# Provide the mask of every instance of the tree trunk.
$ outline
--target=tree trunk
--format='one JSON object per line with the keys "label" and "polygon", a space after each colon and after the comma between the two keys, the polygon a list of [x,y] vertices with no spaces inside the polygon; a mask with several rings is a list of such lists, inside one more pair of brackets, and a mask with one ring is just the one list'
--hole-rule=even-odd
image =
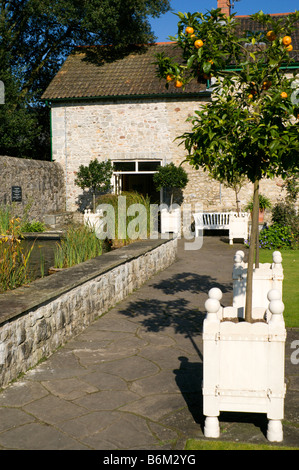
{"label": "tree trunk", "polygon": [[97,212],[96,211],[96,206],[95,193],[95,189],[93,189],[93,213]]}
{"label": "tree trunk", "polygon": [[259,182],[258,180],[254,182],[253,208],[252,217],[252,222],[250,242],[249,251],[247,273],[246,293],[245,316],[245,321],[252,322],[252,301],[253,279],[253,269],[255,254],[256,250],[258,250],[257,238],[258,230],[258,222],[259,200]]}

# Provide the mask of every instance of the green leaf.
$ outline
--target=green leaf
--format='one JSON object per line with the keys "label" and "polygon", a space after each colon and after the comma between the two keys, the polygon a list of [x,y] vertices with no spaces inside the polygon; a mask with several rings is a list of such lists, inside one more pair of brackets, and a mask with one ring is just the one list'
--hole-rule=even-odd
{"label": "green leaf", "polygon": [[210,72],[211,68],[211,66],[212,66],[210,62],[204,62],[203,66],[203,70],[205,74],[208,74]]}
{"label": "green leaf", "polygon": [[274,153],[280,145],[280,141],[278,140],[274,140],[274,142],[273,140],[269,146],[269,149],[271,153]]}
{"label": "green leaf", "polygon": [[193,64],[194,60],[196,57],[196,55],[194,54],[190,56],[187,62],[187,68],[191,68],[192,64]]}

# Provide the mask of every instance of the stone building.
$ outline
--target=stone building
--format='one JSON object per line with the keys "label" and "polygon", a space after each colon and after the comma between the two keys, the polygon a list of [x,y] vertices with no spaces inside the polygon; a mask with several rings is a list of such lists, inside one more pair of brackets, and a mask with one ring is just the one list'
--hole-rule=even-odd
{"label": "stone building", "polygon": [[[189,129],[191,124],[186,121],[200,105],[210,99],[210,92],[207,83],[191,82],[184,91],[173,87],[165,88],[165,83],[156,76],[155,54],[164,52],[166,56],[173,56],[177,53],[172,42],[154,44],[135,48],[125,56],[111,59],[107,55],[107,49],[99,47],[78,47],[67,59],[44,93],[43,98],[51,106],[52,158],[61,164],[64,170],[66,193],[66,211],[73,211],[84,208],[82,201],[82,190],[73,182],[80,164],[87,165],[94,157],[101,161],[109,159],[113,162],[114,169],[113,182],[114,191],[134,190],[151,195],[154,201],[164,196],[157,194],[153,185],[153,175],[158,166],[171,162],[179,164],[185,159],[185,151],[176,138]],[[189,176],[189,182],[184,191],[184,202],[193,205],[201,201],[204,211],[227,210],[236,210],[234,191],[209,178],[208,174],[200,170],[194,170],[189,164],[183,164]],[[261,181],[260,190],[275,202],[281,198],[281,181]],[[251,192],[251,183],[244,185],[239,197],[242,209],[246,203]],[[254,30],[257,26],[247,17],[239,17],[241,28]],[[293,39],[294,49],[293,53],[298,55],[298,46],[299,40],[298,35]]]}

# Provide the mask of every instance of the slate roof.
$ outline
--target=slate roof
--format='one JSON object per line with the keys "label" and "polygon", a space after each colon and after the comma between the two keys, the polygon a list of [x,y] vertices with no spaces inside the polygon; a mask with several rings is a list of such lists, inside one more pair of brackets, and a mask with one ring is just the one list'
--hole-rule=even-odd
{"label": "slate roof", "polygon": [[[69,56],[49,85],[42,97],[46,100],[86,98],[154,96],[193,95],[206,90],[206,85],[193,80],[185,89],[176,89],[173,85],[166,89],[164,80],[160,80],[156,75],[155,54],[164,52],[166,56],[178,58],[179,50],[173,42],[147,45],[139,48],[135,46],[134,50],[126,56],[114,59],[108,58],[103,59],[103,51],[107,52],[108,48],[102,48],[101,46],[79,47]],[[252,20],[247,16],[235,17],[240,24],[239,28],[240,34],[244,31],[260,31],[264,29],[259,23]],[[299,24],[297,29],[292,35],[293,50],[290,54],[297,64],[299,63]]]}

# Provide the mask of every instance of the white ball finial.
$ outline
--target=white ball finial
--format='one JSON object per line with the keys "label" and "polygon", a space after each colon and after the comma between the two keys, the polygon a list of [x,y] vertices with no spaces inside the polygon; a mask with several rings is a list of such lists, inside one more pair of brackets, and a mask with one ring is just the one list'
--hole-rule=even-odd
{"label": "white ball finial", "polygon": [[220,303],[219,300],[211,298],[208,298],[205,303],[205,308],[208,314],[213,314],[217,313],[220,307]]}
{"label": "white ball finial", "polygon": [[282,256],[280,252],[278,251],[274,251],[272,257],[273,259],[273,263],[277,264],[281,264],[282,262]]}
{"label": "white ball finial", "polygon": [[211,299],[215,299],[219,301],[219,303],[222,297],[222,291],[218,288],[214,287],[216,288],[211,288],[208,293],[208,297]]}
{"label": "white ball finial", "polygon": [[269,305],[269,309],[273,316],[274,315],[282,315],[282,314],[284,310],[284,305],[282,301],[277,299],[273,300],[272,300]]}
{"label": "white ball finial", "polygon": [[244,253],[242,250],[238,250],[235,254],[234,258],[234,262],[236,265],[240,265],[243,262],[245,254]]}
{"label": "white ball finial", "polygon": [[272,289],[268,292],[267,296],[267,300],[268,298],[269,302],[276,300],[281,300],[281,293],[276,289]]}

